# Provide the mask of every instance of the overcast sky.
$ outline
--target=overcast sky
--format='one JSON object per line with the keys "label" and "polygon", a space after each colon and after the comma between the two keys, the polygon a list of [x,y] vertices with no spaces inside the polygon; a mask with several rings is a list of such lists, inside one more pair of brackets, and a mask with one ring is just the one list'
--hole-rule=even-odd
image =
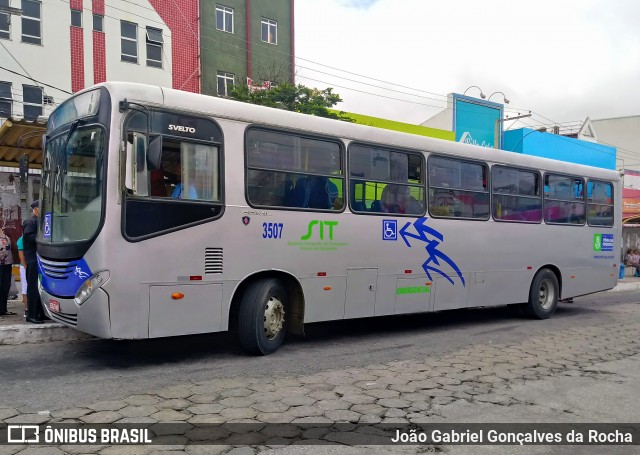
{"label": "overcast sky", "polygon": [[[297,82],[317,88],[333,87],[344,101],[337,107],[347,111],[413,123],[420,123],[445,108],[445,95],[451,92],[462,93],[470,86],[479,86],[487,96],[501,90],[511,102],[504,113],[512,116],[532,110],[533,118],[520,121],[516,127],[624,116],[640,115],[640,1],[636,0],[326,0],[295,0],[295,19]],[[466,94],[478,97],[481,91],[472,87]],[[491,97],[492,101],[502,102],[503,96],[498,93]]]}

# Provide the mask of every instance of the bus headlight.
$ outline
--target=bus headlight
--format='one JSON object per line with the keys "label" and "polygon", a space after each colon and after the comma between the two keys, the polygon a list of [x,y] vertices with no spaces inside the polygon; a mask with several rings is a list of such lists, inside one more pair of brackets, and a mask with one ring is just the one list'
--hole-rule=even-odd
{"label": "bus headlight", "polygon": [[109,279],[110,275],[108,271],[102,271],[95,274],[85,281],[81,286],[77,292],[75,298],[75,303],[79,306],[81,305],[98,289]]}

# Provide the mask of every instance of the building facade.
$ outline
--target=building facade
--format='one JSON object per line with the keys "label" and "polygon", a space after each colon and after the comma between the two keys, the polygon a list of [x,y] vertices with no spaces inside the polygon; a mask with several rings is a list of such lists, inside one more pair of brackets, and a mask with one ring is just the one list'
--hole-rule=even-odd
{"label": "building facade", "polygon": [[640,114],[635,116],[590,120],[591,131],[599,143],[605,143],[616,147],[619,151],[618,158],[618,167],[624,170],[625,174],[624,179],[625,186],[640,189],[640,137],[637,132],[640,131]]}
{"label": "building facade", "polygon": [[266,82],[294,82],[294,0],[251,1],[247,0],[225,0],[221,3],[199,0],[74,0],[66,2],[42,0],[0,0],[0,119],[12,117],[34,120],[41,116],[46,116],[69,95],[91,85],[109,80],[122,80],[160,85],[193,92],[225,96],[230,85],[252,82],[256,86]]}
{"label": "building facade", "polygon": [[73,93],[95,84],[109,80],[122,80],[160,85],[195,92],[200,92],[199,39],[199,0],[108,0],[0,0],[0,172],[17,179],[18,160],[25,155],[29,160],[30,179],[11,188],[20,192],[23,211],[33,199],[37,198],[39,187],[39,171],[42,161],[42,135],[46,126],[46,117]]}
{"label": "building facade", "polygon": [[134,2],[122,0],[72,0],[65,2],[30,0],[0,0],[0,113],[0,117],[21,117],[32,120],[48,115],[54,107],[76,91],[107,80],[123,80],[161,85],[196,92],[200,92],[200,79],[198,55],[199,39],[198,4],[196,0],[138,0]]}
{"label": "building facade", "polygon": [[200,5],[201,11],[201,43],[202,93],[210,95],[226,96],[233,85],[249,83],[255,87],[262,87],[264,82],[273,83],[294,82],[294,62],[295,50],[294,27],[294,0],[253,1],[249,0],[221,0],[220,2],[202,1]]}

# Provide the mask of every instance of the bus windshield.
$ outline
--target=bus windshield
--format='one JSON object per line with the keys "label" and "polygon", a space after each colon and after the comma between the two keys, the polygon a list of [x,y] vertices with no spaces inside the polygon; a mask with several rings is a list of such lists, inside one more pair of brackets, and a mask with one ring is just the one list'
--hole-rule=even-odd
{"label": "bus windshield", "polygon": [[95,234],[100,223],[103,196],[102,186],[105,150],[105,130],[98,125],[80,126],[81,121],[76,120],[69,130],[52,138],[47,141],[43,165],[43,175],[39,238],[43,241],[53,243],[62,243],[88,240]]}

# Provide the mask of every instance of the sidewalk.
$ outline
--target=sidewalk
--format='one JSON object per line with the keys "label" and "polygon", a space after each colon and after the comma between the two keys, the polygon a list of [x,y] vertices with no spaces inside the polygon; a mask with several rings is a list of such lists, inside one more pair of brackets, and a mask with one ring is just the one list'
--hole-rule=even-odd
{"label": "sidewalk", "polygon": [[[8,310],[17,314],[0,317],[0,345],[14,345],[28,343],[37,343],[55,341],[64,341],[90,338],[90,336],[65,326],[63,324],[47,321],[43,324],[37,324],[27,323],[23,317],[24,311],[21,300],[10,300],[8,303]],[[628,276],[618,281],[618,285],[609,292],[640,290],[640,278]]]}
{"label": "sidewalk", "polygon": [[0,316],[0,345],[15,345],[27,343],[37,343],[55,341],[75,340],[89,338],[89,336],[58,323],[52,322],[47,320],[42,324],[27,323],[24,318],[24,307],[21,299],[19,300],[10,300],[8,303],[8,311],[17,314],[13,315]]}
{"label": "sidewalk", "polygon": [[619,279],[617,284],[615,288],[614,288],[609,292],[626,291],[635,290],[640,289],[640,277],[626,276],[622,279]]}

